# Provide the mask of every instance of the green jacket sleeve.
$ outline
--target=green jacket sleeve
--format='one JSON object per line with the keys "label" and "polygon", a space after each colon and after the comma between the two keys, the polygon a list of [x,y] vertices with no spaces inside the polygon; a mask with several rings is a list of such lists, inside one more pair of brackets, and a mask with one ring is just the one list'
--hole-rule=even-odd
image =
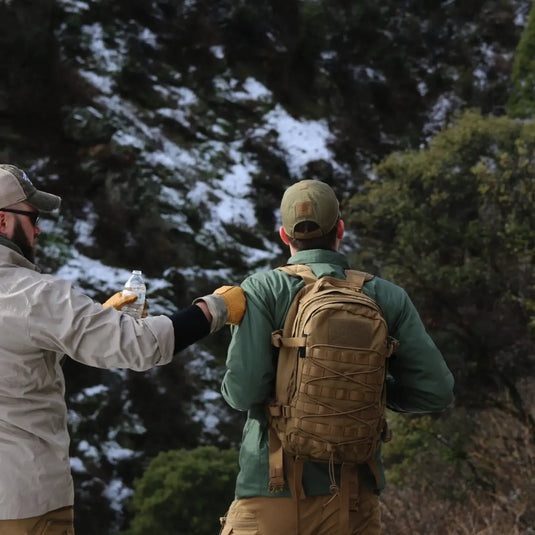
{"label": "green jacket sleeve", "polygon": [[387,404],[390,409],[401,412],[421,413],[442,411],[453,403],[453,377],[441,353],[427,332],[415,307],[406,292],[402,288],[379,278],[375,283],[375,298],[383,310],[389,329],[389,334],[400,341],[400,345],[395,355],[390,358],[388,363]]}
{"label": "green jacket sleeve", "polygon": [[[284,279],[282,274],[270,274],[262,273],[251,276],[241,284],[247,299],[247,310],[239,327],[232,327],[232,339],[228,349],[226,365],[227,369],[222,384],[222,394],[227,403],[235,409],[245,411],[253,407],[270,401],[273,395],[276,370],[276,359],[271,340],[272,331],[281,328],[292,298],[288,289],[288,278]],[[301,284],[296,278],[291,284]]]}

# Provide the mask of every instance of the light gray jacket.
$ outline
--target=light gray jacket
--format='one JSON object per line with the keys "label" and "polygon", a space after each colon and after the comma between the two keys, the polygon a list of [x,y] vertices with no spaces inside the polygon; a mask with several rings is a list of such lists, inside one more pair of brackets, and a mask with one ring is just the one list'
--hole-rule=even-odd
{"label": "light gray jacket", "polygon": [[82,363],[101,368],[128,368],[140,371],[170,362],[173,354],[174,334],[171,320],[165,316],[152,317],[137,321],[111,308],[105,308],[72,288],[71,283],[38,272],[35,266],[16,251],[16,247],[2,236],[0,240],[0,519],[15,519],[36,516],[57,508],[72,505],[74,494],[68,452],[67,410],[64,398],[64,378],[59,361],[65,354]]}

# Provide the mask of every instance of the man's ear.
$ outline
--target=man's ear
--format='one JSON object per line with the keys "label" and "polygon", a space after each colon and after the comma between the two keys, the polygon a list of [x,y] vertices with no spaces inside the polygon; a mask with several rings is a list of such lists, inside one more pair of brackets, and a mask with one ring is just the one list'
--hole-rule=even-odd
{"label": "man's ear", "polygon": [[282,241],[287,245],[291,244],[287,235],[283,226],[282,225],[279,229],[279,234]]}
{"label": "man's ear", "polygon": [[345,227],[344,221],[340,219],[337,224],[337,239],[341,240],[342,239],[344,235]]}
{"label": "man's ear", "polygon": [[6,220],[5,213],[0,211],[0,234],[6,234]]}

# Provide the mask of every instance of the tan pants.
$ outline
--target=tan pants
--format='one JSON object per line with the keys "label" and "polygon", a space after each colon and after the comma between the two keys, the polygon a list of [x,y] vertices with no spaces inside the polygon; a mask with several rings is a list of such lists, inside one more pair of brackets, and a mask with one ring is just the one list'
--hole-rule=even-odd
{"label": "tan pants", "polygon": [[309,497],[299,500],[299,533],[297,528],[296,502],[291,498],[280,498],[258,497],[236,500],[231,505],[226,516],[221,521],[223,527],[219,535],[380,535],[381,531],[380,513],[378,496],[367,492],[361,492],[358,507],[349,513],[349,533],[341,533],[340,524],[339,498],[330,496]]}
{"label": "tan pants", "polygon": [[0,520],[0,535],[74,535],[73,514],[73,507],[65,507],[47,513],[40,516],[22,519],[12,520]]}

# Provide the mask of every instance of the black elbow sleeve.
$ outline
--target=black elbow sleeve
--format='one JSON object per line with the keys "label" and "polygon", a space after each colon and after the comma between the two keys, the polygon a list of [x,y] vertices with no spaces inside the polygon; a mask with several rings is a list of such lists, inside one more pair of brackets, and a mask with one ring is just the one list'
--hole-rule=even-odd
{"label": "black elbow sleeve", "polygon": [[187,308],[176,312],[168,316],[171,320],[173,324],[175,341],[174,352],[176,353],[184,349],[190,345],[208,335],[210,331],[210,323],[199,306],[192,305]]}

